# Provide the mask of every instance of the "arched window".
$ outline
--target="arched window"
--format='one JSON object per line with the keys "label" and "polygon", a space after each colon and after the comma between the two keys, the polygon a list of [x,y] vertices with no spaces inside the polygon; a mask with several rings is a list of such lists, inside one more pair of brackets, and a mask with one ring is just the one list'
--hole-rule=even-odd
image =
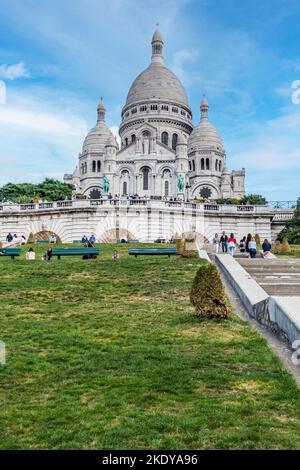
{"label": "arched window", "polygon": [[174,133],[172,136],[172,149],[175,150],[176,148],[177,143],[178,139],[178,134]]}
{"label": "arched window", "polygon": [[191,161],[189,161],[189,170],[191,171],[192,170],[191,165]]}
{"label": "arched window", "polygon": [[127,183],[125,180],[123,183],[123,195],[127,195]]}
{"label": "arched window", "polygon": [[169,178],[171,177],[171,173],[169,169],[165,169],[163,172],[163,178]]}
{"label": "arched window", "polygon": [[96,162],[94,159],[92,162],[92,172],[96,172]]}
{"label": "arched window", "polygon": [[100,172],[101,170],[101,163],[99,159],[97,162],[97,172]]}
{"label": "arched window", "polygon": [[136,142],[136,136],[134,133],[131,137],[131,142],[134,143]]}
{"label": "arched window", "polygon": [[125,141],[125,146],[128,146],[128,139],[126,136]]}
{"label": "arched window", "polygon": [[84,173],[87,173],[87,162],[85,162],[84,167]]}
{"label": "arched window", "polygon": [[201,170],[204,170],[205,168],[205,162],[203,157],[201,160]]}
{"label": "arched window", "polygon": [[215,170],[218,171],[218,160],[216,160],[215,163]]}
{"label": "arched window", "polygon": [[84,165],[82,162],[81,167],[81,174],[84,174]]}
{"label": "arched window", "polygon": [[148,190],[149,188],[149,168],[146,167],[142,169],[143,185],[143,190]]}
{"label": "arched window", "polygon": [[193,171],[195,171],[195,162],[193,159],[192,162]]}
{"label": "arched window", "polygon": [[167,181],[165,181],[164,186],[164,194],[166,197],[169,196],[169,182]]}
{"label": "arched window", "polygon": [[168,139],[169,137],[167,132],[163,132],[162,131],[161,140],[163,144],[168,145]]}
{"label": "arched window", "polygon": [[210,166],[209,162],[209,158],[207,158],[206,161],[206,170],[209,170]]}
{"label": "arched window", "polygon": [[222,164],[220,160],[219,162],[219,169],[220,173],[222,169]]}

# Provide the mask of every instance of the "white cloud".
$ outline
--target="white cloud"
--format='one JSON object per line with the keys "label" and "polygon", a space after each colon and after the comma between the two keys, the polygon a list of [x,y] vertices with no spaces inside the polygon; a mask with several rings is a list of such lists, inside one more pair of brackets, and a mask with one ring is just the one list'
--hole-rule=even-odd
{"label": "white cloud", "polygon": [[171,69],[186,86],[189,86],[192,82],[191,72],[187,73],[186,68],[186,62],[190,62],[195,63],[198,57],[198,53],[196,50],[188,49],[183,49],[176,52],[173,56],[173,61],[171,67]]}
{"label": "white cloud", "polygon": [[20,62],[16,64],[7,65],[9,64],[4,64],[0,65],[0,78],[6,80],[14,80],[20,78],[26,78],[30,76],[30,75],[23,62]]}

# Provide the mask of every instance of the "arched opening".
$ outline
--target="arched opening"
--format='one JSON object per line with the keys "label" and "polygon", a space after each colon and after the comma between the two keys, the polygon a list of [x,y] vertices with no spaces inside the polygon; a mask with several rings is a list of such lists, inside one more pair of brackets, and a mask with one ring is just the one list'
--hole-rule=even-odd
{"label": "arched opening", "polygon": [[54,235],[56,238],[56,243],[61,243],[61,239],[56,233],[52,231],[45,230],[43,231],[38,232],[35,234],[31,233],[28,238],[28,243],[34,243],[38,240],[49,240],[52,235]]}
{"label": "arched opening", "polygon": [[162,131],[161,140],[161,141],[164,145],[168,146],[169,137],[168,133],[164,131],[163,133]]}
{"label": "arched opening", "polygon": [[125,146],[128,146],[128,139],[126,136],[125,141]]}
{"label": "arched opening", "polygon": [[131,137],[131,142],[134,144],[136,141],[136,136],[134,133]]}
{"label": "arched opening", "polygon": [[101,170],[101,163],[98,159],[97,164],[97,172],[100,172]]}
{"label": "arched opening", "polygon": [[169,196],[169,181],[165,181],[164,186],[164,196],[167,197]]}
{"label": "arched opening", "polygon": [[96,162],[94,159],[92,162],[92,172],[96,172]]}
{"label": "arched opening", "polygon": [[206,170],[209,170],[210,168],[209,158],[207,158],[206,161]]}
{"label": "arched opening", "polygon": [[215,163],[215,170],[218,171],[218,160],[216,160]]}
{"label": "arched opening", "polygon": [[142,176],[143,186],[143,190],[148,190],[149,188],[149,173],[150,171],[148,167],[144,167],[143,169],[142,167]]}
{"label": "arched opening", "polygon": [[219,172],[221,172],[222,168],[222,164],[220,160],[219,162]]}
{"label": "arched opening", "polygon": [[203,157],[201,160],[201,170],[204,170],[205,168],[205,162]]}
{"label": "arched opening", "polygon": [[124,181],[123,184],[123,189],[122,193],[123,197],[125,194],[126,196],[128,192],[127,185],[127,181]]}
{"label": "arched opening", "polygon": [[84,173],[87,173],[87,162],[85,162],[84,167]]}
{"label": "arched opening", "polygon": [[174,133],[172,136],[172,149],[175,150],[176,150],[177,143],[178,139],[178,134]]}

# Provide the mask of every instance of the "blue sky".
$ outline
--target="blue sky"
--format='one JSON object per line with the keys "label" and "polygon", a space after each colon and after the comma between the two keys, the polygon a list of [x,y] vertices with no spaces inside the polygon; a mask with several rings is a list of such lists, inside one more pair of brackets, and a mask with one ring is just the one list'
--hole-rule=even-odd
{"label": "blue sky", "polygon": [[[300,4],[297,0],[155,0],[0,0],[0,106],[0,152],[1,164],[0,185],[9,182],[39,181],[47,176],[61,179],[64,173],[73,171],[86,133],[95,123],[97,105],[102,95],[106,104],[108,125],[116,130],[120,122],[120,114],[132,81],[149,63],[151,37],[158,21],[165,43],[165,62],[180,78],[186,89],[193,112],[193,123],[198,124],[200,99],[205,92],[210,105],[210,119],[220,132],[227,154],[227,162],[230,169],[246,168],[246,189],[248,193],[261,193],[271,200],[295,200],[300,194],[300,101]],[[6,87],[6,105],[4,101],[3,83]]]}

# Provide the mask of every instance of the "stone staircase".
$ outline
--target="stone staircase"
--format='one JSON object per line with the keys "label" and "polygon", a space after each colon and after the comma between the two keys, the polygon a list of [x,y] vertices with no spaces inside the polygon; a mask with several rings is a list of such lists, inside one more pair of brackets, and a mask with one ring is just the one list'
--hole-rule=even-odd
{"label": "stone staircase", "polygon": [[236,259],[240,264],[256,281],[269,295],[284,296],[300,296],[300,260],[294,259],[240,259]]}

